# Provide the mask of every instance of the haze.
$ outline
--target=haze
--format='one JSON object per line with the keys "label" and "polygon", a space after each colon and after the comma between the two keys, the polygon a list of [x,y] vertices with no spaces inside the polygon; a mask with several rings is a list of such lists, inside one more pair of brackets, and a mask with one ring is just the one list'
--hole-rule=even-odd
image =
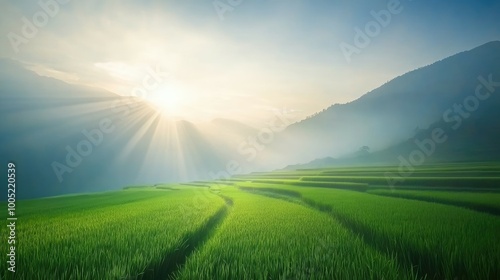
{"label": "haze", "polygon": [[494,1],[454,1],[453,6],[427,1],[402,1],[398,4],[401,12],[393,15],[388,25],[358,54],[353,54],[349,62],[339,46],[343,43],[353,44],[356,26],[362,29],[373,17],[369,12],[387,9],[389,1],[372,1],[368,4],[356,1],[244,1],[227,11],[217,10],[212,1],[117,1],[72,1],[58,5],[60,9],[28,42],[14,47],[7,34],[22,34],[23,17],[30,19],[41,7],[32,3],[10,0],[1,2],[0,32],[6,35],[0,42],[1,57],[17,60],[40,75],[52,77],[71,83],[101,88],[120,95],[131,95],[153,68],[169,75],[153,90],[148,90],[146,96],[158,108],[172,118],[200,122],[222,117],[252,123],[268,119],[272,110],[286,108],[295,110],[301,119],[336,103],[345,103],[355,99],[392,78],[413,69],[421,67],[441,58],[484,43],[499,35],[497,17],[500,3]]}

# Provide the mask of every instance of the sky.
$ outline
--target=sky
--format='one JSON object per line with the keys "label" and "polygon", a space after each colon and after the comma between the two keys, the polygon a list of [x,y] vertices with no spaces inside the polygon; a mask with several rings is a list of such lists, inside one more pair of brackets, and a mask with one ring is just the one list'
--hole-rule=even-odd
{"label": "sky", "polygon": [[397,76],[457,53],[500,38],[500,1],[472,1],[386,0],[381,1],[273,0],[187,0],[181,1],[57,0],[26,1],[20,0],[1,0],[0,5],[0,58],[16,59],[27,68],[41,75],[55,78],[69,83],[100,88],[122,95],[142,96],[170,117],[196,122],[208,121],[218,118],[229,118],[249,123],[269,117],[271,112],[285,108],[298,112],[299,117],[305,117],[336,103],[344,103],[354,100]]}

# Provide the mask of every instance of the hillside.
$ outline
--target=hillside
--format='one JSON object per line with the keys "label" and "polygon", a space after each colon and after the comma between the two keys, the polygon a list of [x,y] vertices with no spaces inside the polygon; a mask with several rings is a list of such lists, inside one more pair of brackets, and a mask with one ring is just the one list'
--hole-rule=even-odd
{"label": "hillside", "polygon": [[[70,84],[54,79],[40,76],[24,68],[22,64],[11,60],[0,60],[0,116],[3,120],[0,124],[0,155],[3,160],[16,162],[19,175],[18,182],[18,198],[28,198],[82,192],[116,189],[128,185],[147,182],[152,183],[191,180],[208,173],[210,167],[223,166],[224,162],[218,158],[224,154],[218,152],[193,124],[183,121],[170,121],[161,116],[146,103],[128,99],[109,92]],[[2,173],[0,179],[6,181],[6,174]]]}
{"label": "hillside", "polygon": [[[322,168],[332,166],[359,165],[396,165],[401,163],[401,157],[410,162],[412,153],[424,154],[424,163],[496,161],[500,156],[500,123],[500,96],[496,94],[500,89],[498,89],[486,100],[482,101],[476,111],[467,112],[467,118],[456,119],[461,115],[457,114],[448,115],[450,118],[442,118],[425,129],[417,129],[412,136],[407,139],[387,148],[369,153],[356,152],[339,158],[328,157],[314,160],[305,164],[290,165],[285,169],[312,168]],[[434,133],[443,132],[442,141],[435,142]]]}
{"label": "hillside", "polygon": [[[440,119],[445,111],[454,104],[461,102],[469,95],[474,94],[476,88],[479,83],[478,78],[491,76],[500,78],[500,41],[494,41],[439,61],[431,65],[412,71],[394,79],[356,100],[346,104],[334,105],[317,115],[290,126],[281,136],[278,147],[280,154],[287,154],[291,162],[306,162],[327,156],[338,157],[357,151],[361,146],[367,145],[373,150],[381,150],[401,142],[413,135],[416,129],[425,129]],[[358,77],[361,83],[363,77]],[[270,156],[268,160],[274,159]]]}

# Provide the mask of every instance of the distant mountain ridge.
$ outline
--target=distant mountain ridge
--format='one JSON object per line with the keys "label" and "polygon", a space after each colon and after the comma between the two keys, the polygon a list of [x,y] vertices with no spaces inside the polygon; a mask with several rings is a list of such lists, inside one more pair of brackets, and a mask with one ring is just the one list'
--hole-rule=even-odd
{"label": "distant mountain ridge", "polygon": [[[4,161],[13,161],[17,166],[19,188],[17,197],[21,199],[62,194],[116,189],[127,185],[147,183],[173,182],[201,178],[213,168],[223,168],[225,161],[219,158],[225,155],[219,152],[193,124],[185,121],[168,121],[145,102],[141,102],[101,90],[68,84],[53,78],[43,77],[23,68],[20,63],[10,60],[0,60],[0,142],[0,158]],[[103,123],[107,131],[99,131]],[[2,173],[0,179],[6,179],[6,174]]]}
{"label": "distant mountain ridge", "polygon": [[356,151],[362,146],[370,146],[373,151],[385,149],[412,137],[416,129],[425,129],[440,119],[445,111],[455,103],[460,102],[466,97],[475,92],[479,76],[487,77],[492,74],[496,80],[500,80],[500,41],[493,41],[468,51],[463,52],[402,75],[371,91],[354,101],[344,104],[335,104],[317,115],[290,126],[281,136],[278,149],[283,155],[289,151],[299,151],[295,153],[290,153],[289,162],[307,162],[327,156],[337,158]]}
{"label": "distant mountain ridge", "polygon": [[[486,107],[461,123],[460,127],[455,130],[452,124],[443,120],[438,121],[426,129],[422,129],[406,140],[385,149],[365,154],[355,153],[337,158],[329,157],[319,158],[307,163],[288,165],[284,169],[290,170],[323,168],[341,166],[389,165],[398,165],[405,161],[410,162],[415,159],[411,158],[412,153],[416,153],[418,159],[423,155],[422,160],[426,163],[473,162],[500,161],[500,109],[500,95],[494,95],[487,104],[482,104]],[[446,140],[442,143],[430,142],[436,129],[443,130]]]}
{"label": "distant mountain ridge", "polygon": [[[112,93],[65,83],[55,79],[39,76],[14,61],[0,60],[0,131],[0,158],[4,161],[15,160],[19,167],[20,198],[27,198],[81,192],[109,190],[136,184],[212,179],[208,174],[219,174],[239,163],[245,172],[262,171],[278,168],[294,163],[306,163],[312,161],[316,165],[396,162],[399,155],[406,155],[415,148],[414,140],[427,136],[435,126],[449,127],[449,123],[443,121],[443,113],[475,92],[479,76],[500,80],[500,41],[494,41],[400,76],[350,103],[332,106],[305,120],[291,125],[284,130],[273,134],[271,143],[255,147],[255,156],[248,157],[238,147],[257,137],[260,130],[233,120],[222,119],[214,120],[203,128],[186,121],[169,121],[143,102],[130,107],[125,98]],[[429,160],[461,160],[498,158],[497,148],[499,125],[498,95],[495,95],[477,110],[471,118],[466,120],[460,130],[447,130],[449,140],[438,148]],[[93,141],[81,131],[92,132],[100,144],[92,147],[93,153],[64,174],[64,182],[59,182],[53,167],[54,162],[65,163],[68,158],[68,146],[74,151],[82,141]],[[112,133],[102,135],[106,138],[101,142],[94,132],[105,118],[118,128]],[[360,155],[356,152],[363,146],[370,146],[370,153]],[[6,174],[1,173],[0,180],[6,180]]]}

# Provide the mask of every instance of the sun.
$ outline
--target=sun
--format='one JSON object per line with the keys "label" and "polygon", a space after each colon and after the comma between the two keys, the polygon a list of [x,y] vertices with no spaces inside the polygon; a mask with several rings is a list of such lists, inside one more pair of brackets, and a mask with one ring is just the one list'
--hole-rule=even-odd
{"label": "sun", "polygon": [[147,98],[153,105],[155,107],[163,114],[170,117],[181,118],[186,117],[186,110],[189,104],[188,99],[185,92],[184,92],[177,87],[171,85],[165,86],[161,86],[156,90],[151,93]]}

